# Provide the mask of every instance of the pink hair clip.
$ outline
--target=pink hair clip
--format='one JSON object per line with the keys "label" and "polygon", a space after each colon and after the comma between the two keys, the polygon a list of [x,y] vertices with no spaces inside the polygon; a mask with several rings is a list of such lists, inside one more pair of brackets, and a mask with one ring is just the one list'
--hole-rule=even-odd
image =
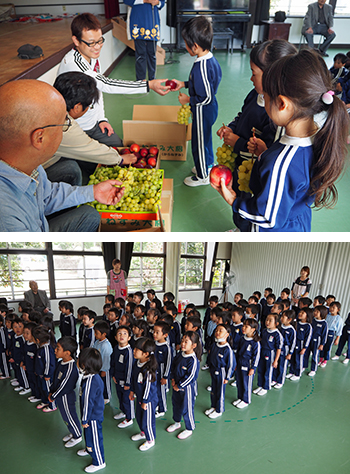
{"label": "pink hair clip", "polygon": [[321,98],[323,102],[327,105],[329,105],[333,103],[333,101],[334,91],[330,90],[323,94]]}

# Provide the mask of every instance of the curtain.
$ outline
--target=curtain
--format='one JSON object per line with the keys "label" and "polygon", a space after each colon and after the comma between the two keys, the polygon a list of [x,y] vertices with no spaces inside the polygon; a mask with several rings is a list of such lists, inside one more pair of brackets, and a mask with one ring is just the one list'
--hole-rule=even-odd
{"label": "curtain", "polygon": [[102,249],[104,261],[104,264],[106,273],[110,270],[112,269],[112,262],[116,257],[116,247],[114,242],[104,242],[102,245]]}
{"label": "curtain", "polygon": [[133,247],[134,243],[132,242],[122,242],[121,245],[121,254],[120,252],[121,267],[127,274],[129,273],[132,255]]}
{"label": "curtain", "polygon": [[115,0],[104,0],[105,13],[105,17],[108,19],[112,18],[116,16],[119,16],[119,2]]}

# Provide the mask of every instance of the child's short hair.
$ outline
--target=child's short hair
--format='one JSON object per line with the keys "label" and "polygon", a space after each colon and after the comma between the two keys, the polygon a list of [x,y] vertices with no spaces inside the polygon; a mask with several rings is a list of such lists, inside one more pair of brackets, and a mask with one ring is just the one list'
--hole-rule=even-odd
{"label": "child's short hair", "polygon": [[155,290],[154,289],[151,289],[147,290],[146,294],[148,294],[146,295],[150,294],[154,296],[155,296]]}
{"label": "child's short hair", "polygon": [[339,53],[334,56],[334,62],[338,60],[341,61],[342,64],[345,64],[346,63],[348,59],[347,55],[346,55],[342,53]]}
{"label": "child's short hair", "polygon": [[333,302],[330,304],[330,308],[332,306],[336,306],[339,312],[341,309],[341,303],[336,301]]}
{"label": "child's short hair", "polygon": [[173,320],[172,316],[167,313],[162,313],[158,319],[157,324],[159,321],[163,321],[167,323],[170,327],[171,328],[173,324]]}
{"label": "child's short hair", "polygon": [[251,295],[248,299],[248,301],[251,299],[257,304],[259,301],[258,297],[255,295]]}
{"label": "child's short hair", "polygon": [[135,296],[136,296],[140,298],[140,301],[142,301],[144,297],[143,293],[141,291],[137,291],[132,295]]}
{"label": "child's short hair", "polygon": [[304,311],[306,313],[307,317],[307,322],[311,324],[312,323],[313,315],[313,310],[311,308],[305,307],[304,309],[303,307],[301,311]]}
{"label": "child's short hair", "polygon": [[18,307],[21,307],[22,311],[23,312],[28,313],[33,310],[33,307],[31,303],[26,300],[25,300],[18,302]]}
{"label": "child's short hair", "polygon": [[213,295],[209,297],[209,302],[211,302],[218,303],[219,299],[217,295]]}
{"label": "child's short hair", "polygon": [[296,315],[294,310],[286,309],[288,310],[283,311],[282,315],[284,315],[290,320],[290,324],[295,328],[296,328]]}
{"label": "child's short hair", "polygon": [[138,304],[135,306],[135,310],[137,308],[141,309],[142,313],[145,314],[146,312],[146,307],[142,304]]}
{"label": "child's short hair", "polygon": [[82,315],[83,316],[87,315],[90,320],[91,320],[91,319],[95,321],[97,317],[97,315],[95,311],[91,310],[85,310]]}
{"label": "child's short hair", "polygon": [[41,318],[40,323],[42,326],[47,327],[54,335],[55,329],[55,327],[52,316],[46,315]]}
{"label": "child's short hair", "polygon": [[173,316],[175,316],[179,313],[178,312],[176,305],[173,302],[169,301],[168,301],[164,303],[164,306],[168,312],[169,310]]}
{"label": "child's short hair", "polygon": [[241,300],[243,297],[243,293],[239,292],[237,292],[236,291],[235,296],[239,296]]}
{"label": "child's short hair", "polygon": [[237,307],[233,309],[232,312],[232,316],[235,312],[236,313],[240,316],[243,317],[244,315],[244,309],[239,307]]}
{"label": "child's short hair", "polygon": [[283,309],[289,309],[291,304],[290,300],[286,299],[284,299],[279,302],[283,305]]}
{"label": "child's short hair", "polygon": [[109,325],[106,321],[100,320],[94,324],[94,330],[97,330],[101,332],[101,334],[106,334],[106,336],[109,332]]}
{"label": "child's short hair", "polygon": [[32,310],[29,314],[29,320],[37,324],[41,324],[40,323],[42,317],[42,314],[40,312]]}
{"label": "child's short hair", "polygon": [[159,319],[159,318],[161,314],[162,313],[158,310],[160,309],[154,308],[150,308],[147,312],[147,316],[150,312],[152,314],[153,312],[154,317],[158,319]]}
{"label": "child's short hair", "polygon": [[319,295],[317,296],[313,299],[318,301],[320,305],[324,305],[325,301],[326,303],[326,298],[321,295]]}
{"label": "child's short hair", "polygon": [[102,365],[102,357],[100,352],[96,348],[88,347],[90,348],[85,348],[80,352],[78,361],[80,369],[83,369],[85,374],[97,374],[101,371]]}
{"label": "child's short hair", "polygon": [[111,303],[105,303],[103,306],[103,310],[108,309],[110,309],[112,307]]}
{"label": "child's short hair", "polygon": [[256,295],[260,301],[261,296],[261,292],[259,291],[255,291],[254,290],[253,295]]}
{"label": "child's short hair", "polygon": [[313,301],[309,298],[307,297],[303,297],[299,299],[299,302],[303,303],[302,304],[307,306],[307,307],[311,306],[312,302]]}
{"label": "child's short hair", "polygon": [[1,303],[0,306],[0,312],[4,312],[6,317],[6,314],[7,316],[9,310],[8,309],[7,305],[3,303]]}
{"label": "child's short hair", "polygon": [[231,321],[231,313],[227,311],[222,311],[216,316],[222,320],[222,324],[225,326],[229,325]]}
{"label": "child's short hair", "polygon": [[276,305],[281,312],[282,312],[284,308],[283,304],[279,302],[280,303],[275,302],[274,305]]}
{"label": "child's short hair", "polygon": [[326,296],[326,300],[329,300],[327,299],[331,298],[335,300],[335,296],[330,294]]}
{"label": "child's short hair", "polygon": [[48,328],[44,326],[37,326],[33,329],[32,333],[33,337],[37,340],[38,340],[40,344],[44,344],[50,341],[50,332]]}
{"label": "child's short hair", "polygon": [[164,321],[161,321],[157,320],[157,321],[154,325],[154,327],[159,327],[161,330],[163,335],[169,334],[171,330],[171,326]]}
{"label": "child's short hair", "polygon": [[13,313],[8,313],[5,317],[5,321],[10,321],[12,324],[12,322],[15,318],[17,316]]}
{"label": "child's short hair", "polygon": [[111,307],[108,312],[109,313],[114,313],[117,319],[119,319],[121,315],[121,310],[115,307]]}
{"label": "child's short hair", "polygon": [[217,318],[222,311],[222,309],[220,307],[216,306],[217,307],[212,308],[210,312],[210,314],[214,314]]}
{"label": "child's short hair", "polygon": [[183,27],[181,33],[184,40],[191,51],[196,44],[205,51],[206,50],[210,50],[211,48],[213,37],[213,31],[211,23],[208,19],[201,15],[199,15],[187,21]]}
{"label": "child's short hair", "polygon": [[259,313],[259,309],[258,305],[254,304],[250,304],[246,307],[249,308],[252,314],[257,315]]}
{"label": "child's short hair", "polygon": [[267,294],[272,294],[273,290],[272,288],[268,287],[266,287],[264,291],[267,291],[269,293]]}
{"label": "child's short hair", "polygon": [[35,322],[28,322],[24,324],[24,328],[27,329],[29,329],[33,336],[33,329],[38,326]]}
{"label": "child's short hair", "polygon": [[142,336],[145,337],[149,337],[149,326],[147,322],[143,319],[138,319],[140,320],[135,320],[133,323],[133,327],[136,327],[143,331]]}
{"label": "child's short hair", "polygon": [[242,298],[242,300],[241,298],[237,304],[238,305],[244,309],[248,306],[248,301]]}
{"label": "child's short hair", "polygon": [[113,305],[115,301],[115,296],[112,294],[107,294],[105,297],[105,299],[111,303]]}
{"label": "child's short hair", "polygon": [[171,292],[165,292],[163,296],[163,298],[166,297],[169,302],[174,302],[175,298],[175,295]]}
{"label": "child's short hair", "polygon": [[227,301],[228,302],[225,302],[221,305],[224,310],[231,312],[233,310],[234,306],[231,302]]}
{"label": "child's short hair", "polygon": [[118,331],[123,330],[127,330],[127,331],[129,335],[130,338],[132,335],[132,331],[130,327],[131,326],[122,325],[118,327],[116,331],[116,334],[118,334]]}
{"label": "child's short hair", "polygon": [[70,336],[64,336],[57,341],[57,344],[60,344],[64,352],[65,351],[69,351],[72,358],[75,358],[78,345],[74,337]]}
{"label": "child's short hair", "polygon": [[199,318],[195,316],[190,316],[187,318],[187,322],[190,322],[194,328],[201,328],[201,322],[200,318]]}
{"label": "child's short hair", "polygon": [[78,316],[82,317],[89,308],[86,306],[82,306],[78,308],[77,313]]}
{"label": "child's short hair", "polygon": [[321,315],[321,319],[326,319],[328,312],[326,307],[322,305],[321,305],[314,307],[314,312],[315,310],[319,311],[320,315]]}
{"label": "child's short hair", "polygon": [[199,311],[196,309],[195,308],[191,309],[188,313],[188,317],[196,317],[200,319],[201,316]]}
{"label": "child's short hair", "polygon": [[125,305],[128,306],[129,306],[131,314],[132,313],[133,313],[136,306],[137,305],[133,302],[129,302]]}
{"label": "child's short hair", "polygon": [[125,302],[124,298],[120,297],[119,297],[115,299],[114,304],[116,305],[118,303],[122,309],[125,309]]}
{"label": "child's short hair", "polygon": [[73,308],[73,304],[69,301],[65,300],[61,300],[63,301],[60,301],[59,306],[61,308],[63,308],[70,311],[70,312],[72,315],[74,310]]}
{"label": "child's short hair", "polygon": [[283,288],[281,292],[282,293],[287,293],[285,294],[290,295],[290,289],[286,287],[287,288]]}
{"label": "child's short hair", "polygon": [[266,298],[267,301],[268,298],[272,298],[274,301],[275,303],[276,298],[275,294],[271,293],[270,292]]}
{"label": "child's short hair", "polygon": [[269,313],[267,317],[271,317],[270,316],[274,318],[276,327],[280,324],[280,315],[276,313],[271,313],[273,312]]}

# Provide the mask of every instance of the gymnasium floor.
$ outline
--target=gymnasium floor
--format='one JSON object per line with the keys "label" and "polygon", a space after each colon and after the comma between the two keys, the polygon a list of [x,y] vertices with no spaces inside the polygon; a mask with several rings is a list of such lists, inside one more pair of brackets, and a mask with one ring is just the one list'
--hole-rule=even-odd
{"label": "gymnasium floor", "polygon": [[[137,424],[123,430],[117,428],[113,416],[117,411],[114,389],[111,404],[106,406],[103,427],[104,444],[107,467],[102,472],[106,474],[118,473],[123,474],[173,474],[193,472],[206,474],[215,472],[221,474],[232,472],[248,474],[307,474],[348,474],[350,468],[349,439],[349,428],[350,406],[348,402],[350,391],[350,367],[338,362],[330,361],[325,369],[320,369],[314,378],[303,375],[298,384],[287,380],[283,389],[279,391],[273,389],[264,397],[252,396],[252,405],[240,411],[230,404],[236,397],[236,389],[228,385],[226,393],[226,411],[220,420],[211,421],[203,413],[209,406],[209,394],[205,389],[210,379],[208,371],[200,371],[198,383],[199,391],[195,407],[196,430],[190,439],[181,441],[164,430],[172,422],[170,393],[168,397],[169,409],[167,414],[156,422],[157,437],[155,447],[144,454],[137,449],[140,442],[132,442],[129,437],[138,432]],[[17,394],[7,381],[1,381],[0,398],[0,473],[5,474],[62,474],[83,472],[83,468],[89,464],[90,458],[79,458],[75,452],[83,447],[82,443],[71,449],[65,448],[61,439],[67,431],[58,411],[47,414],[41,412],[23,396]]]}
{"label": "gymnasium floor", "polygon": [[[189,148],[186,162],[163,161],[162,166],[165,170],[165,178],[174,178],[174,206],[172,228],[172,232],[221,232],[234,228],[231,210],[222,197],[209,186],[202,186],[195,188],[189,188],[183,184],[183,179],[191,174],[191,169],[193,165],[191,152]],[[218,91],[217,98],[219,105],[219,115],[213,130],[214,153],[221,142],[215,134],[223,122],[228,123],[235,117],[240,110],[246,95],[252,88],[252,84],[249,79],[251,74],[249,60],[249,53],[243,53],[236,51],[232,54],[222,51],[215,51],[215,56],[220,63],[224,75]],[[317,232],[350,231],[350,223],[348,205],[350,198],[350,171],[346,170],[338,184],[339,198],[337,206],[330,210],[313,211],[312,231]],[[114,97],[105,95],[105,106],[106,114],[117,133],[122,137],[122,119],[131,120],[133,104],[172,105],[180,105],[177,99],[177,93],[170,93],[164,98],[151,91],[147,96],[120,96]],[[175,78],[186,81],[194,60],[187,53],[179,54],[174,53],[174,58],[180,59],[180,63],[170,65],[158,66],[157,78]],[[129,80],[135,77],[134,68],[134,56],[127,54],[112,72],[110,77]],[[337,52],[344,52],[348,50],[330,49],[330,58],[326,58],[328,67],[333,65],[332,59]],[[149,120],[158,120],[155,116]]]}

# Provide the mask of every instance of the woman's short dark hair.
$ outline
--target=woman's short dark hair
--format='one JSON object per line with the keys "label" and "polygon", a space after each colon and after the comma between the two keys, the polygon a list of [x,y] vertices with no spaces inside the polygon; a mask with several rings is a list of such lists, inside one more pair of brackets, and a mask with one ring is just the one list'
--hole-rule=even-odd
{"label": "woman's short dark hair", "polygon": [[66,72],[58,76],[54,82],[54,86],[61,94],[65,100],[66,104],[66,108],[68,112],[77,104],[81,103],[83,110],[84,110],[92,104],[98,102],[99,97],[99,93],[97,88],[95,79],[81,72]]}
{"label": "woman's short dark hair", "polygon": [[102,365],[102,360],[101,353],[97,349],[89,347],[90,348],[85,348],[80,352],[78,362],[79,360],[79,367],[84,370],[85,374],[97,374],[101,371]]}
{"label": "woman's short dark hair", "polygon": [[83,30],[102,30],[101,25],[97,17],[90,13],[82,13],[74,18],[71,24],[71,28],[72,36],[75,36],[80,42]]}
{"label": "woman's short dark hair", "polygon": [[210,50],[213,38],[213,31],[211,23],[208,19],[203,16],[199,15],[187,21],[183,27],[181,32],[182,36],[188,47],[192,50],[195,44],[196,44],[204,50]]}

